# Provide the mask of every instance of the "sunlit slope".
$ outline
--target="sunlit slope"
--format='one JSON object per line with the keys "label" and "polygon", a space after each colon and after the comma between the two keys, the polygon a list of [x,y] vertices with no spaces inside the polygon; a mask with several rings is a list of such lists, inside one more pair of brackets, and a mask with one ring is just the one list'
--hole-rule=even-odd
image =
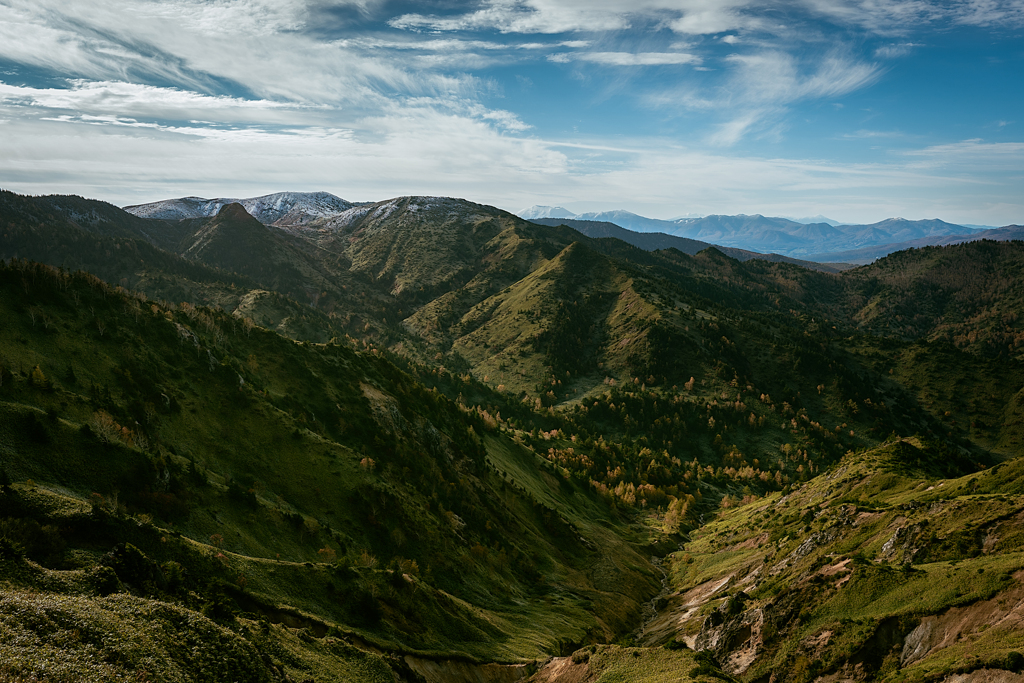
{"label": "sunlit slope", "polygon": [[963,244],[901,251],[844,274],[849,288],[845,303],[847,315],[863,329],[876,335],[918,340],[943,341],[981,355],[1003,358],[1019,358],[1024,340],[1024,282],[1020,277],[1024,260],[1024,241],[997,242],[984,240]]}
{"label": "sunlit slope", "polygon": [[914,440],[895,440],[867,452],[849,455],[834,469],[797,488],[739,507],[722,510],[718,518],[698,531],[670,562],[672,591],[657,619],[647,625],[640,639],[648,645],[682,639],[692,647],[714,652],[724,669],[745,680],[759,680],[773,672],[784,672],[782,680],[805,681],[828,675],[846,680],[930,680],[957,672],[1020,667],[1021,585],[1024,562],[1019,525],[1024,515],[1024,465],[1015,460],[976,474],[954,479],[940,479],[933,474],[947,456]]}

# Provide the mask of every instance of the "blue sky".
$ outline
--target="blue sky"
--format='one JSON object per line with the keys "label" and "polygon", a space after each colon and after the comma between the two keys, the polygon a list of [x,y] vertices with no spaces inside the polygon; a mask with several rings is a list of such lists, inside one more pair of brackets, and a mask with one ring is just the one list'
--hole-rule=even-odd
{"label": "blue sky", "polygon": [[823,214],[843,221],[871,222],[894,216],[994,225],[1024,222],[1024,0],[797,0],[769,3],[740,0],[439,0],[431,2],[284,0],[191,0],[131,1],[0,0],[0,187],[26,193],[74,193],[124,204],[181,196],[250,196],[284,190],[325,190],[355,202],[411,194],[457,196],[515,211],[534,204],[563,206],[578,212],[620,208],[663,219],[690,213],[758,213],[799,217]]}

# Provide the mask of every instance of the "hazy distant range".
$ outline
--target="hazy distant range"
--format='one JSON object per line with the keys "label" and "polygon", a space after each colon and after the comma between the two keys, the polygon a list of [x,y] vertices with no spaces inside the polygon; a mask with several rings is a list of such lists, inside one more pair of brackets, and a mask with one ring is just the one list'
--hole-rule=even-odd
{"label": "hazy distant range", "polygon": [[[797,220],[759,215],[715,215],[664,220],[648,218],[622,210],[575,214],[561,207],[534,206],[517,213],[520,217],[546,225],[565,224],[593,237],[612,236],[636,243],[628,234],[610,234],[607,223],[639,234],[659,233],[668,238],[672,237],[763,253],[773,253],[800,260],[829,263],[863,264],[902,249],[988,239],[1003,240],[1024,238],[1024,228],[1013,226],[998,228],[952,224],[938,219],[916,220],[893,218],[867,225],[841,224],[821,216]],[[645,237],[635,245],[645,249],[651,238]],[[662,249],[672,245],[671,241],[663,241]]]}

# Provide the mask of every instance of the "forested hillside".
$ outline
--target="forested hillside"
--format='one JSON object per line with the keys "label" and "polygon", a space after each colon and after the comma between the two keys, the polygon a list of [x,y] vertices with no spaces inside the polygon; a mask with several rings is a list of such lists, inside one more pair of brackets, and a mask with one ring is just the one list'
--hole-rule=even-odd
{"label": "forested hillside", "polygon": [[[401,198],[274,228],[229,203],[211,217],[162,220],[135,217],[100,201],[1,194],[0,202],[0,552],[0,678],[64,680],[453,680],[941,680],[949,674],[1021,668],[1014,602],[1023,562],[1013,529],[1024,501],[1017,462],[1024,425],[1019,241],[909,250],[837,275],[764,260],[737,261],[720,252],[643,251],[621,241],[530,223],[496,209],[455,199]],[[998,604],[1001,608],[944,640],[920,631]]]}

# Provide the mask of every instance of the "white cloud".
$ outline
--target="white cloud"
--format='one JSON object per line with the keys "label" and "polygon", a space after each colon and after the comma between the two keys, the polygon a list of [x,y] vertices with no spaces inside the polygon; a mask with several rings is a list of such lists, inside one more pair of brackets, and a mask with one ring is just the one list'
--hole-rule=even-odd
{"label": "white cloud", "polygon": [[841,25],[856,26],[884,35],[899,35],[916,28],[952,23],[989,27],[1024,27],[1024,3],[1020,0],[956,0],[952,2],[941,2],[934,0],[802,0],[802,4],[812,11]]}
{"label": "white cloud", "polygon": [[877,65],[864,63],[835,50],[816,59],[802,61],[785,52],[771,50],[751,53],[730,55],[724,61],[733,68],[717,90],[699,90],[687,85],[674,90],[668,90],[647,96],[647,103],[664,108],[680,108],[693,111],[721,112],[729,118],[715,125],[714,130],[705,140],[716,146],[731,146],[754,134],[779,139],[782,133],[779,123],[796,102],[840,96],[874,83],[883,72]]}
{"label": "white cloud", "polygon": [[[0,167],[7,188],[25,192],[74,192],[127,203],[181,193],[186,194],[218,193],[226,185],[235,195],[257,188],[330,185],[341,195],[380,198],[383,194],[412,193],[459,195],[471,194],[483,198],[482,188],[519,183],[520,176],[546,175],[565,171],[565,156],[534,140],[509,137],[495,132],[495,125],[514,132],[526,127],[513,113],[476,109],[466,113],[444,113],[426,103],[412,102],[406,105],[394,105],[379,115],[357,121],[353,128],[236,126],[226,127],[163,125],[110,116],[70,114],[34,119],[13,116]],[[0,118],[11,112],[0,103]]]}
{"label": "white cloud", "polygon": [[881,59],[889,59],[902,57],[910,54],[913,48],[922,46],[920,44],[912,43],[901,43],[882,46],[876,49],[874,53],[875,57]]}
{"label": "white cloud", "polygon": [[700,35],[722,33],[727,31],[760,29],[766,25],[763,19],[740,11],[751,3],[747,0],[692,0],[683,4],[684,9],[681,17],[670,23],[671,28],[678,33]]}
{"label": "white cloud", "polygon": [[496,30],[503,33],[521,33],[552,34],[574,32],[620,31],[639,24],[653,23],[670,27],[677,32],[687,34],[705,34],[760,27],[764,23],[758,16],[740,10],[756,5],[752,0],[635,0],[626,5],[617,0],[488,0],[474,11],[452,16],[408,14],[392,19],[389,23],[396,28],[427,31],[469,31]]}
{"label": "white cloud", "polygon": [[629,27],[629,22],[622,11],[602,11],[600,7],[589,9],[583,4],[548,2],[532,2],[521,0],[491,0],[476,11],[452,17],[415,14],[402,15],[391,20],[389,24],[396,28],[418,30],[443,31],[465,31],[496,30],[502,33],[551,34],[579,31],[598,31],[621,30]]}
{"label": "white cloud", "polygon": [[956,22],[962,24],[986,27],[992,26],[1013,27],[1019,27],[1024,26],[1024,0],[967,0],[954,6],[952,10]]}
{"label": "white cloud", "polygon": [[734,145],[747,135],[750,130],[761,122],[769,113],[764,110],[755,110],[748,112],[716,126],[714,131],[708,138],[709,143],[716,146],[730,146]]}
{"label": "white cloud", "polygon": [[348,107],[379,106],[381,97],[410,94],[445,95],[473,93],[479,84],[470,76],[411,71],[398,56],[390,57],[338,41],[326,42],[315,39],[306,31],[294,30],[311,16],[314,4],[295,0],[285,2],[172,0],[146,3],[116,0],[99,3],[68,3],[57,0],[12,0],[16,5],[0,7],[0,56],[13,62],[43,68],[70,77],[104,81],[169,82],[197,92],[223,91],[225,84],[254,93],[258,98],[336,104]]}
{"label": "white cloud", "polygon": [[812,11],[840,25],[859,27],[882,35],[898,35],[913,27],[927,24],[942,18],[943,10],[935,4],[926,0],[802,0],[803,4]]}
{"label": "white cloud", "polygon": [[761,32],[778,37],[794,38],[801,31],[795,26],[808,21],[807,11],[813,17],[823,17],[837,25],[859,28],[882,35],[900,35],[912,29],[951,22],[985,26],[1024,26],[1024,3],[1020,0],[957,0],[950,2],[935,0],[793,0],[783,3],[765,3],[752,0],[635,0],[627,4],[612,0],[483,0],[471,11],[453,15],[408,14],[393,18],[390,23],[393,27],[421,31],[478,31],[495,30],[504,33],[545,34],[618,31],[653,24],[687,35],[713,35],[732,31]]}
{"label": "white cloud", "polygon": [[849,139],[865,139],[888,138],[894,138],[905,137],[904,133],[897,131],[879,131],[862,129],[851,133],[845,134],[841,137]]}
{"label": "white cloud", "polygon": [[815,61],[814,69],[808,73],[801,73],[800,64],[796,58],[789,54],[776,51],[745,55],[732,55],[727,59],[738,66],[734,79],[734,92],[738,92],[740,101],[782,104],[808,98],[830,97],[845,94],[874,82],[881,74],[881,70],[877,65],[864,63],[838,52],[830,53]]}
{"label": "white cloud", "polygon": [[128,116],[175,120],[179,121],[214,116],[236,122],[243,121],[284,122],[293,119],[292,115],[276,117],[275,112],[283,111],[292,112],[299,110],[316,108],[263,100],[252,100],[223,96],[211,96],[174,88],[166,88],[123,82],[72,80],[67,88],[35,88],[9,85],[0,81],[0,101],[40,109],[74,110],[78,112],[107,113],[121,117]]}
{"label": "white cloud", "polygon": [[957,169],[961,172],[968,171],[975,173],[991,173],[1024,172],[1024,142],[1011,142],[991,143],[977,138],[954,143],[935,145],[918,150],[904,151],[902,155],[912,160],[910,165],[916,168],[941,169]]}
{"label": "white cloud", "polygon": [[669,53],[660,53],[646,52],[640,53],[618,52],[586,52],[582,53],[559,53],[549,56],[550,61],[564,63],[572,61],[583,61],[612,66],[647,66],[697,64],[701,63],[701,58],[692,54],[675,52]]}

